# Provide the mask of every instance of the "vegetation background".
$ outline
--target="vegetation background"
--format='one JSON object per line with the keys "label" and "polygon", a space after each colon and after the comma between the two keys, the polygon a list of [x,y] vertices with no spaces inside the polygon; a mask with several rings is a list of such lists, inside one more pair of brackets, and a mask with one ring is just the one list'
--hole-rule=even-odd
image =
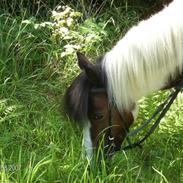
{"label": "vegetation background", "polygon": [[[29,1],[25,0],[1,0],[0,7],[0,130],[0,182],[5,183],[53,182],[66,183],[82,182],[95,183],[113,183],[155,182],[178,183],[183,182],[183,113],[182,93],[178,97],[175,103],[153,135],[145,142],[142,149],[136,149],[126,152],[119,152],[108,162],[103,162],[100,167],[94,164],[93,171],[89,171],[89,164],[81,158],[81,148],[82,134],[80,129],[68,119],[63,110],[63,98],[65,90],[72,80],[79,72],[76,61],[75,52],[79,50],[86,53],[92,60],[97,56],[111,49],[114,44],[122,37],[129,28],[161,7],[162,0],[71,0],[50,0],[46,1],[38,0]],[[140,111],[136,126],[147,118],[167,95],[169,91],[156,93],[140,101]]]}

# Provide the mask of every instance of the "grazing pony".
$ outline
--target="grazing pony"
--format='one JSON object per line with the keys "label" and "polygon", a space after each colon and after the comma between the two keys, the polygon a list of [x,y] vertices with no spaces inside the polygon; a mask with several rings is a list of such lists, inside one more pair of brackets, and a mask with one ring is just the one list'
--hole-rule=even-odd
{"label": "grazing pony", "polygon": [[83,142],[86,149],[87,156],[91,158],[93,148],[98,147],[101,140],[105,151],[111,152],[119,150],[131,124],[133,123],[137,112],[137,101],[143,97],[155,91],[176,86],[182,77],[183,61],[183,0],[175,0],[170,4],[158,13],[146,20],[141,22],[136,26],[132,27],[122,39],[107,53],[103,56],[98,58],[95,64],[91,63],[83,54],[77,52],[78,64],[82,71],[80,75],[76,78],[67,90],[65,98],[65,107],[69,116],[83,126]]}

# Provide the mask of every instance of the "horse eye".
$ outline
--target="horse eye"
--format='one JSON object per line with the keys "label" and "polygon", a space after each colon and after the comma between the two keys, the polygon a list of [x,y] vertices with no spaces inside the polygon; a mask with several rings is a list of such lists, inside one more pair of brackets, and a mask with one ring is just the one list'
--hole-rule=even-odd
{"label": "horse eye", "polygon": [[94,113],[96,114],[92,115],[92,119],[95,120],[100,120],[104,118],[104,115],[101,113]]}

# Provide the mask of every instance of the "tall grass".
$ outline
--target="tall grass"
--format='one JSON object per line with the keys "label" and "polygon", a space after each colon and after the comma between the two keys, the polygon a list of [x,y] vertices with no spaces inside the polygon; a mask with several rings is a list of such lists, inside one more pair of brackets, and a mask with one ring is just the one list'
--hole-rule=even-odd
{"label": "tall grass", "polygon": [[[103,182],[118,183],[125,182],[129,183],[140,182],[167,182],[174,183],[183,182],[183,152],[182,148],[183,140],[183,117],[181,111],[183,107],[182,102],[182,94],[179,94],[178,98],[156,131],[144,144],[143,149],[136,149],[126,152],[119,152],[106,162],[102,161],[100,165],[96,164],[92,164],[81,157],[82,151],[81,145],[82,137],[81,130],[64,115],[62,104],[64,92],[66,87],[79,72],[73,52],[69,57],[60,58],[60,51],[63,50],[63,44],[55,42],[52,36],[53,31],[49,27],[39,26],[42,22],[53,21],[50,17],[43,17],[44,13],[40,15],[40,10],[36,12],[35,16],[28,11],[25,12],[23,1],[19,2],[19,8],[22,12],[17,14],[14,3],[10,6],[15,10],[8,14],[9,8],[9,1],[3,1],[3,12],[0,16],[0,130],[0,182],[12,183],[13,182],[21,183],[30,182],[59,182],[64,183],[79,182],[90,183]],[[83,36],[93,33],[98,36],[94,43],[86,45],[81,48],[92,58],[110,49],[115,42],[134,24],[139,20],[145,6],[139,3],[115,2],[103,1],[110,6],[102,5],[100,11],[86,6],[83,18],[76,22],[76,26],[72,30]],[[143,99],[140,104],[140,112],[137,121],[140,123],[149,117],[155,108],[167,95],[167,93],[161,92],[154,94],[147,98]],[[82,1],[78,1],[71,5],[77,11],[81,10]],[[76,36],[71,41],[75,40],[77,42]],[[65,44],[70,44],[70,42],[65,42]]]}

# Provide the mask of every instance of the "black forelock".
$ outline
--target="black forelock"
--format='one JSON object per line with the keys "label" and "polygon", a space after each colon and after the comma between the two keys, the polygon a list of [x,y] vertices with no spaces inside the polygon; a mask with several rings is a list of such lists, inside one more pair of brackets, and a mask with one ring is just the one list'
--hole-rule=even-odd
{"label": "black forelock", "polygon": [[85,120],[87,120],[88,106],[88,97],[90,89],[91,89],[91,85],[86,76],[85,73],[81,73],[73,82],[69,88],[67,90],[65,96],[65,108],[66,112],[70,118],[71,118],[82,125]]}
{"label": "black forelock", "polygon": [[97,61],[95,65],[98,71],[101,78],[101,81],[100,86],[94,86],[88,79],[85,73],[86,72],[83,72],[77,76],[70,86],[67,90],[65,96],[64,107],[66,112],[68,116],[82,126],[88,119],[88,100],[90,91],[92,87],[104,87],[103,84],[103,78],[104,78],[102,73],[101,66],[102,56],[99,60],[98,58]]}

